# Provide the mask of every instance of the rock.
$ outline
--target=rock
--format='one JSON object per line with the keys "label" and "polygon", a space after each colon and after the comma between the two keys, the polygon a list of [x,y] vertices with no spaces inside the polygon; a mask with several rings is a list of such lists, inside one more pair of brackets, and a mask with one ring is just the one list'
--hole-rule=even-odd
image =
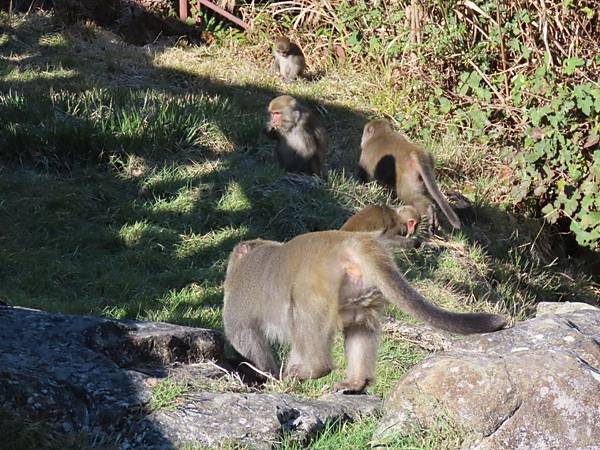
{"label": "rock", "polygon": [[156,322],[116,321],[103,321],[98,324],[87,329],[83,333],[86,345],[106,355],[121,367],[138,367],[156,364],[167,365],[177,362],[191,362],[206,359],[218,359],[222,356],[223,348],[223,337],[213,330],[176,326],[171,324]]}
{"label": "rock", "polygon": [[270,448],[281,439],[283,433],[292,433],[295,439],[302,441],[322,430],[326,424],[351,420],[366,414],[377,414],[381,412],[382,400],[377,396],[332,394],[319,400],[300,400],[286,394],[272,393],[219,393],[202,392],[188,395],[183,402],[173,411],[162,411],[149,415],[132,427],[131,434],[136,437],[144,436],[142,440],[131,438],[125,442],[133,447],[142,448],[169,449],[191,443],[198,443],[211,447],[218,447],[225,442],[252,448]]}
{"label": "rock", "polygon": [[[189,442],[218,448],[224,442],[267,449],[286,432],[300,440],[306,440],[329,423],[352,420],[358,415],[381,412],[382,402],[379,397],[331,395],[318,400],[298,399],[286,394],[250,392],[251,388],[242,383],[238,374],[227,371],[228,363],[222,360],[223,338],[220,332],[161,323],[113,320],[95,317],[53,314],[23,308],[0,306],[0,404],[16,414],[46,421],[58,433],[87,432],[101,448],[104,442],[111,447],[152,449],[171,448],[176,444]],[[152,388],[167,378],[173,382],[186,386],[187,393],[174,399],[177,409],[149,411]],[[225,386],[238,391],[223,393],[202,391],[221,389]]]}
{"label": "rock", "polygon": [[598,310],[598,308],[592,305],[586,303],[578,302],[541,302],[536,305],[536,318],[542,315],[551,314],[562,314],[571,312],[576,311],[588,309],[593,309]]}
{"label": "rock", "polygon": [[407,434],[416,426],[431,428],[444,415],[467,433],[467,442],[464,447],[474,449],[540,449],[544,448],[569,449],[600,449],[600,310],[585,309],[558,315],[549,314],[520,323],[513,328],[490,334],[471,336],[453,343],[452,351],[435,354],[411,369],[402,379],[385,402],[385,413],[373,441],[384,441],[393,434]]}
{"label": "rock", "polygon": [[223,337],[216,331],[149,322],[119,321],[95,317],[54,314],[21,308],[3,307],[0,311],[0,404],[20,410],[33,417],[50,418],[73,430],[112,432],[122,418],[148,402],[151,392],[146,381],[150,376],[142,371],[135,371],[137,367],[147,367],[150,362],[162,364],[173,361],[200,361],[206,356],[216,357],[222,355]]}

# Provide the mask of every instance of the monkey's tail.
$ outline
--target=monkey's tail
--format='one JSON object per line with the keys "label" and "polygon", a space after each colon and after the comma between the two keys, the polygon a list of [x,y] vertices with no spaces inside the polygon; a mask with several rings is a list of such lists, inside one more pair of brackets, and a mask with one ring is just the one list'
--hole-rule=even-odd
{"label": "monkey's tail", "polygon": [[439,189],[434,177],[434,175],[428,164],[421,164],[418,158],[414,158],[419,170],[424,183],[428,191],[437,203],[452,226],[457,229],[461,227],[461,223],[459,218]]}
{"label": "monkey's tail", "polygon": [[456,313],[442,309],[431,303],[413,288],[398,270],[391,256],[381,249],[375,249],[369,245],[370,249],[365,252],[367,257],[360,259],[365,262],[364,267],[360,267],[367,276],[370,281],[374,283],[386,299],[399,308],[420,320],[437,328],[455,333],[466,334],[490,332],[499,330],[506,326],[506,321],[502,316],[488,313]]}

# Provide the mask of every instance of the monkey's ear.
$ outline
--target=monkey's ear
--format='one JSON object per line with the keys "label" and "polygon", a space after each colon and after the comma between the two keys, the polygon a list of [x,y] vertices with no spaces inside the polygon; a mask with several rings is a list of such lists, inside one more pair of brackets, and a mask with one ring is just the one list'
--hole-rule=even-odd
{"label": "monkey's ear", "polygon": [[375,126],[373,124],[369,124],[368,126],[367,124],[366,131],[368,136],[372,136],[373,135],[375,130]]}

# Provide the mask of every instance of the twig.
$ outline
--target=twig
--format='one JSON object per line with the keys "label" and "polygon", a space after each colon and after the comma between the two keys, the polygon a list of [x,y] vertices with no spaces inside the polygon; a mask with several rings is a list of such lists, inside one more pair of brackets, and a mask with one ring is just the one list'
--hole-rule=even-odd
{"label": "twig", "polygon": [[503,105],[506,104],[506,98],[501,95],[501,94],[495,87],[491,82],[485,73],[483,73],[479,67],[470,59],[468,59],[469,64],[475,69],[485,82],[496,95],[500,101]]}
{"label": "twig", "polygon": [[500,14],[499,5],[497,2],[496,7],[496,24],[498,28],[499,35],[500,41],[500,49],[502,61],[503,75],[505,87],[505,96],[508,96],[510,91],[508,81],[508,76],[506,75],[507,67],[507,62],[505,49],[504,44],[504,36],[501,24],[500,23]]}

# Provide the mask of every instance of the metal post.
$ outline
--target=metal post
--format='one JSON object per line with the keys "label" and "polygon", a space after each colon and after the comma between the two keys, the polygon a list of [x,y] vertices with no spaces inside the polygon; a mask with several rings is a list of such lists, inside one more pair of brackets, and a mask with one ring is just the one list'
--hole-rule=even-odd
{"label": "metal post", "polygon": [[179,16],[180,20],[185,22],[188,17],[188,1],[186,0],[179,0]]}

